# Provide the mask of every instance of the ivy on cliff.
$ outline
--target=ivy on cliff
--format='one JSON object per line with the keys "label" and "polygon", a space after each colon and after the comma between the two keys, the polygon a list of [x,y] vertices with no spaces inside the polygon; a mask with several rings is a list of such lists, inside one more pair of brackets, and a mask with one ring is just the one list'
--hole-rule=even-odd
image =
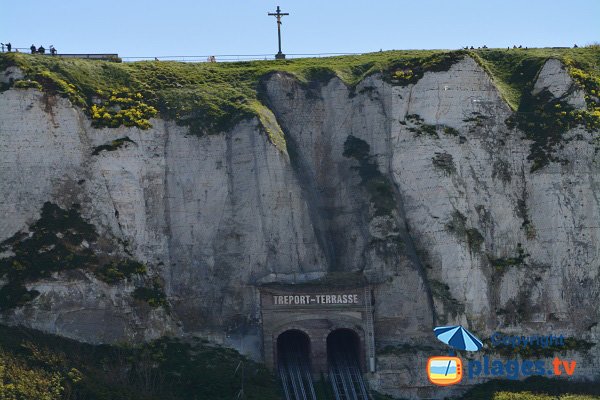
{"label": "ivy on cliff", "polygon": [[581,126],[589,132],[596,132],[600,127],[600,108],[592,110],[578,110],[571,106],[562,98],[555,98],[549,91],[545,90],[536,95],[528,95],[522,100],[520,110],[509,118],[506,122],[509,127],[518,127],[532,143],[530,147],[530,153],[527,158],[532,162],[531,172],[535,172],[552,162],[566,163],[556,155],[556,149],[573,139],[564,138],[565,133],[577,126]]}
{"label": "ivy on cliff", "polygon": [[343,156],[354,159],[358,161],[358,167],[351,167],[358,171],[362,183],[369,194],[371,202],[375,211],[375,216],[388,215],[395,209],[396,205],[394,190],[390,179],[381,173],[374,157],[370,155],[370,147],[367,142],[352,135],[349,135],[344,143],[344,149]]}
{"label": "ivy on cliff", "polygon": [[129,279],[134,275],[144,275],[147,271],[146,266],[134,260],[117,258],[98,255],[94,250],[98,235],[94,226],[82,218],[79,205],[73,204],[68,210],[50,202],[45,202],[42,208],[40,218],[30,226],[28,232],[19,232],[0,244],[0,252],[10,255],[0,259],[0,279],[6,282],[0,289],[0,310],[11,309],[22,305],[38,296],[39,292],[27,289],[25,284],[49,277],[54,272],[78,269],[92,271],[97,277],[105,282],[113,284],[125,279]]}
{"label": "ivy on cliff", "polygon": [[463,242],[465,242],[469,250],[473,253],[480,252],[484,241],[483,235],[475,228],[467,226],[467,217],[457,210],[455,210],[451,215],[450,220],[446,223],[445,227],[447,231],[455,236]]}
{"label": "ivy on cliff", "polygon": [[[597,66],[600,62],[600,48],[591,46],[587,48],[566,49],[488,50],[469,53],[489,74],[503,97],[515,112],[506,122],[509,127],[517,127],[524,133],[526,138],[532,141],[528,158],[531,162],[531,173],[539,170],[552,162],[567,162],[556,155],[556,150],[572,139],[565,138],[564,133],[578,125],[590,132],[597,132],[600,128],[600,75]],[[552,58],[561,61],[576,84],[564,97],[556,98],[546,90],[534,95],[532,91],[539,72],[547,60]],[[577,86],[585,91],[586,109],[577,110],[567,103],[566,99]]]}
{"label": "ivy on cliff", "polygon": [[14,255],[0,260],[0,276],[9,282],[0,289],[0,309],[14,308],[36,297],[39,292],[25,289],[25,283],[49,276],[52,272],[77,268],[88,269],[96,263],[96,257],[88,244],[97,238],[97,234],[93,226],[82,219],[79,213],[79,206],[75,204],[69,210],[65,210],[52,203],[46,202],[42,208],[40,219],[31,226],[28,233],[19,232],[0,244],[0,252],[11,251]]}

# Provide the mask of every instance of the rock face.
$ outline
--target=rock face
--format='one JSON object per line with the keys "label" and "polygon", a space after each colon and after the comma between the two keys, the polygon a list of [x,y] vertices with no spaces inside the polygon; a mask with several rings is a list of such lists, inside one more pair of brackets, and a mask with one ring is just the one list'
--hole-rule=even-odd
{"label": "rock face", "polygon": [[[361,271],[375,290],[375,331],[377,348],[402,344],[416,347],[409,355],[379,354],[377,373],[368,375],[372,387],[397,396],[423,396],[429,386],[422,368],[416,370],[412,362],[421,343],[431,343],[433,325],[462,324],[486,337],[496,330],[517,334],[554,332],[596,343],[600,337],[598,302],[600,298],[600,173],[592,135],[575,127],[557,153],[563,161],[530,173],[529,142],[519,130],[504,123],[512,113],[483,69],[468,56],[444,72],[428,72],[414,85],[394,86],[375,74],[351,90],[337,78],[305,85],[288,75],[275,73],[262,82],[265,99],[286,136],[288,153],[280,151],[269,140],[256,119],[243,121],[227,133],[200,137],[188,135],[187,128],[157,118],[146,132],[135,128],[93,129],[84,114],[64,99],[45,95],[34,89],[13,89],[0,93],[0,212],[5,217],[0,227],[0,242],[35,222],[46,200],[67,207],[74,203],[81,204],[82,215],[109,241],[115,254],[129,254],[148,265],[164,282],[171,312],[141,306],[131,299],[132,283],[110,286],[87,274],[55,274],[52,278],[28,284],[42,295],[17,310],[4,313],[3,320],[90,342],[142,341],[166,334],[198,334],[237,348],[260,359],[260,309],[257,285],[271,282],[298,283],[337,273]],[[559,61],[549,60],[538,75],[533,93],[544,90],[578,108],[585,107],[582,91],[577,90]],[[600,353],[597,345],[585,353],[573,351],[580,377],[594,377]],[[93,152],[98,147],[125,136],[132,140],[114,150]]]}

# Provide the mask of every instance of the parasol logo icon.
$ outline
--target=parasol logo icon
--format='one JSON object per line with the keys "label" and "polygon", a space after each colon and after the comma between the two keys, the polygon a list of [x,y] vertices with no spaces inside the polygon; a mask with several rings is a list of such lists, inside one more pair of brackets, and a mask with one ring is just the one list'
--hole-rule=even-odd
{"label": "parasol logo icon", "polygon": [[[429,381],[433,384],[440,386],[447,386],[459,383],[463,377],[463,373],[462,360],[455,356],[454,351],[451,351],[449,356],[433,356],[428,359],[426,370]],[[483,347],[483,342],[466,329],[461,326],[443,326],[434,328],[434,333],[438,339],[453,349],[471,351],[477,351]]]}
{"label": "parasol logo icon", "polygon": [[443,326],[434,328],[434,332],[438,340],[457,350],[476,351],[480,350],[483,346],[482,341],[465,328],[459,325],[454,326]]}

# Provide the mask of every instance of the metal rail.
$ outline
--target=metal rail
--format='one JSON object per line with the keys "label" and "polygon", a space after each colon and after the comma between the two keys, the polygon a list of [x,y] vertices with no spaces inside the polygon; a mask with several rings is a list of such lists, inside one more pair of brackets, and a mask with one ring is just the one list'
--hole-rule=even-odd
{"label": "metal rail", "polygon": [[330,352],[331,356],[329,368],[329,376],[332,386],[334,394],[336,400],[367,400],[369,399],[364,381],[360,369],[358,360],[356,356],[342,348]]}
{"label": "metal rail", "polygon": [[286,400],[316,400],[316,396],[307,356],[300,348],[290,348],[283,351],[278,360],[278,368],[284,395]]}

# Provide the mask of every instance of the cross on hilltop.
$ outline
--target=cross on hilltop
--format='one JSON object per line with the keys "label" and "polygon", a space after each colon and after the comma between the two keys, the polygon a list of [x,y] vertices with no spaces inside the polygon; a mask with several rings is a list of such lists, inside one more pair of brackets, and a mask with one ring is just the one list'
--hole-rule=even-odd
{"label": "cross on hilltop", "polygon": [[269,16],[275,16],[277,20],[278,34],[278,52],[275,56],[276,59],[285,59],[285,54],[282,53],[281,48],[281,32],[280,27],[282,23],[281,21],[281,17],[283,16],[287,16],[290,14],[288,13],[281,13],[280,7],[278,5],[275,13],[268,13]]}

